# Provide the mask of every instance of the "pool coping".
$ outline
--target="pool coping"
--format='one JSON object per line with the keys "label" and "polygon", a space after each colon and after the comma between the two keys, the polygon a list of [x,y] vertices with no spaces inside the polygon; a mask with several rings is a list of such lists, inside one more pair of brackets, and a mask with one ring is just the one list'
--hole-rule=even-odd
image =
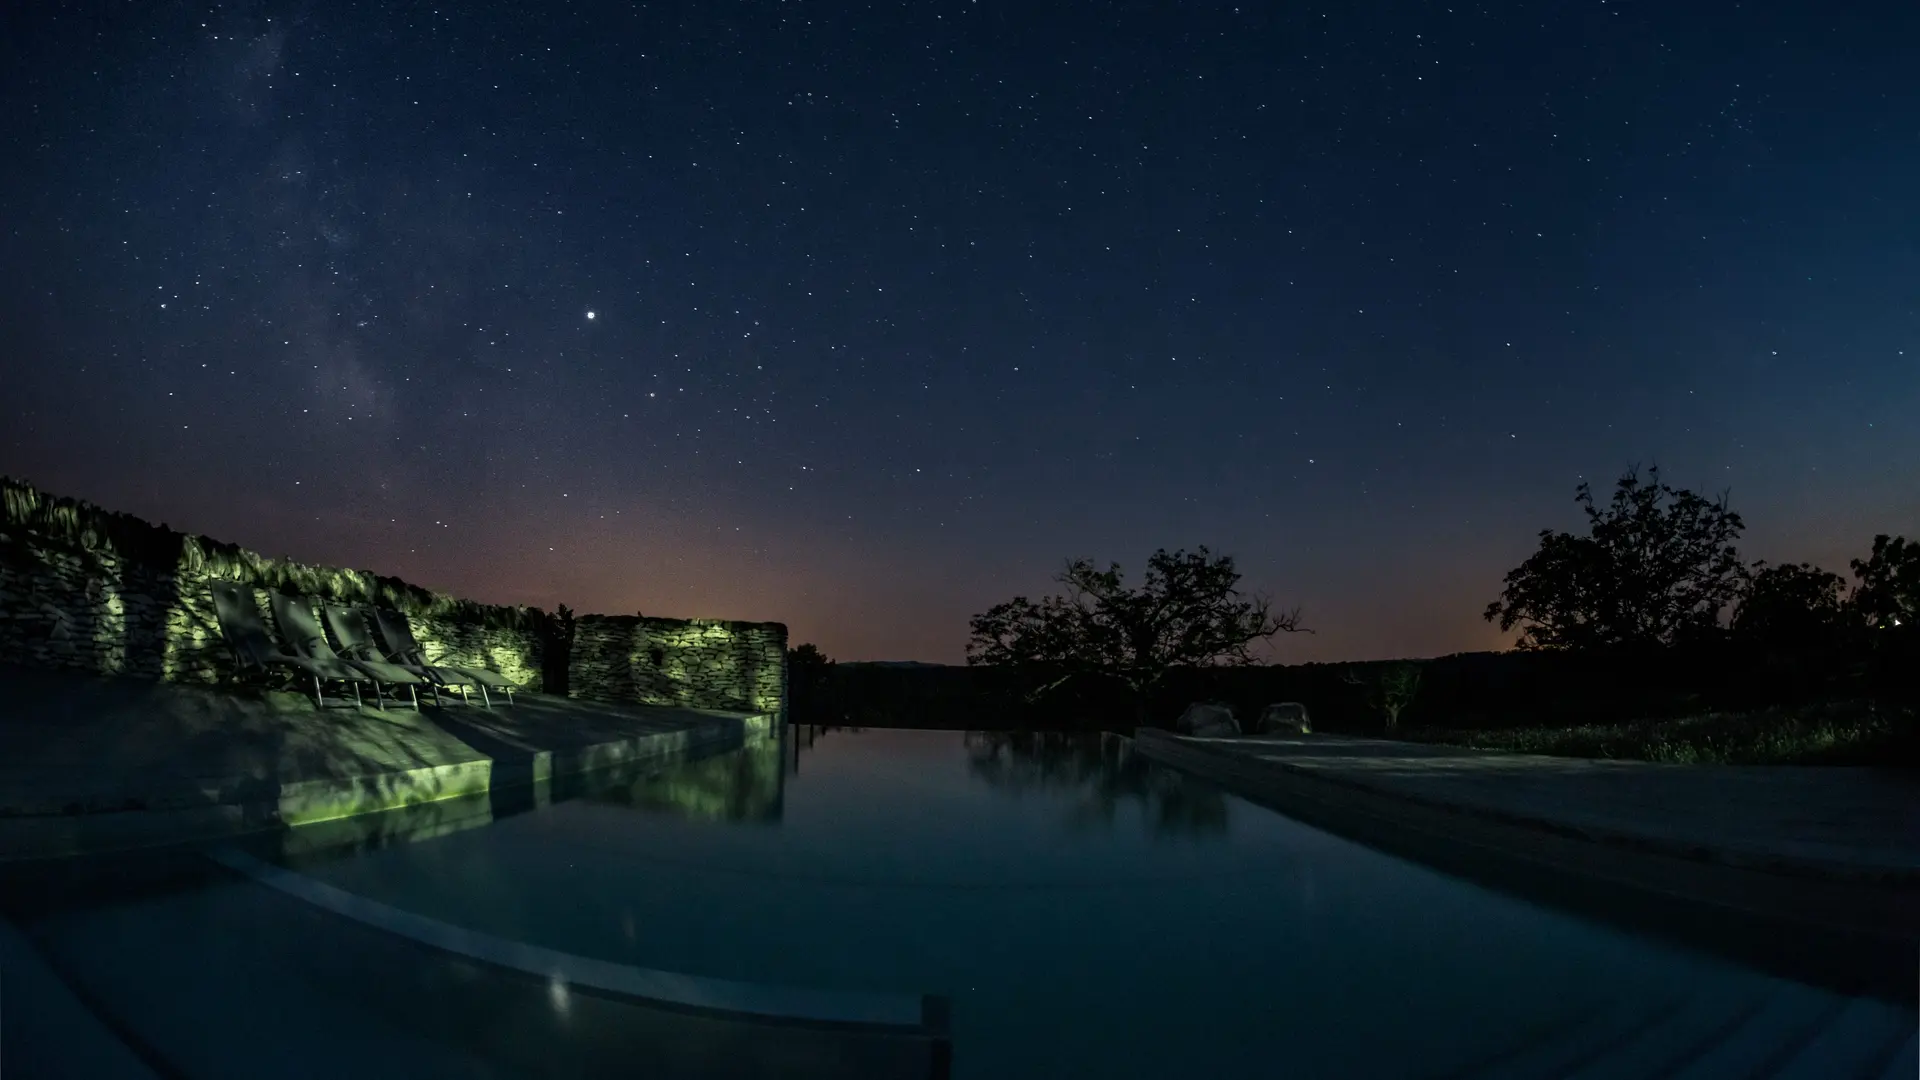
{"label": "pool coping", "polygon": [[352,776],[277,781],[249,776],[198,781],[146,794],[129,793],[96,808],[42,807],[0,814],[0,864],[203,842],[324,824],[438,802],[481,796],[503,789],[547,785],[553,779],[711,749],[773,727],[774,718],[763,713],[709,718],[676,730],[647,733],[575,747],[494,756],[401,769],[374,769]]}
{"label": "pool coping", "polygon": [[949,1040],[950,1003],[942,995],[852,991],[752,983],[652,969],[570,953],[469,929],[373,900],[265,861],[234,847],[207,852],[210,860],[243,877],[341,917],[439,951],[447,952],[541,981],[560,980],[572,988],[647,1005],[759,1022]]}
{"label": "pool coping", "polygon": [[1592,842],[1777,875],[1861,883],[1920,884],[1920,869],[1784,854],[1758,852],[1729,845],[1711,845],[1509,811],[1495,807],[1399,790],[1327,769],[1298,766],[1276,757],[1253,758],[1236,752],[1231,746],[1214,746],[1205,741],[1144,727],[1135,733],[1136,745],[1152,754],[1172,745],[1221,761],[1245,765],[1255,770],[1274,770],[1425,807]]}
{"label": "pool coping", "polygon": [[1418,800],[1304,769],[1290,769],[1152,729],[1140,729],[1133,740],[1136,753],[1315,828],[1506,892],[1606,921],[1628,924],[1780,973],[1846,991],[1911,1002],[1920,991],[1912,976],[1920,959],[1920,888],[1908,882],[1786,874],[1704,858],[1690,849],[1608,842],[1577,831],[1554,829],[1523,818],[1506,820],[1435,800]]}

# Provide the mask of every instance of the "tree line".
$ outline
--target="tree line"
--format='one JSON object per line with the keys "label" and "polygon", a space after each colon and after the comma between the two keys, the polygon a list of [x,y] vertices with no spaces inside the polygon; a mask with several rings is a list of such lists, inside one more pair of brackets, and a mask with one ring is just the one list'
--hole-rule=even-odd
{"label": "tree line", "polygon": [[[1859,673],[1874,690],[1912,694],[1920,653],[1920,542],[1879,534],[1863,555],[1850,561],[1851,578],[1807,563],[1747,562],[1736,549],[1745,524],[1724,495],[1712,498],[1664,483],[1657,467],[1627,469],[1603,504],[1586,482],[1577,486],[1575,497],[1585,519],[1583,532],[1541,530],[1535,552],[1505,576],[1502,590],[1482,614],[1506,631],[1517,629],[1516,649],[1632,658],[1656,652],[1731,650]],[[1054,576],[1062,591],[1036,600],[1019,595],[971,618],[966,663],[1017,683],[1027,703],[1041,702],[1093,688],[1129,702],[1136,723],[1151,723],[1150,707],[1175,672],[1254,665],[1256,645],[1282,634],[1309,633],[1300,611],[1242,591],[1235,559],[1202,546],[1195,551],[1159,549],[1149,557],[1140,583],[1129,585],[1119,565],[1072,559]],[[1422,667],[1416,662],[1358,665],[1344,673],[1386,727],[1391,728],[1419,690]],[[802,645],[791,653],[797,699],[822,682],[831,664],[813,645]]]}

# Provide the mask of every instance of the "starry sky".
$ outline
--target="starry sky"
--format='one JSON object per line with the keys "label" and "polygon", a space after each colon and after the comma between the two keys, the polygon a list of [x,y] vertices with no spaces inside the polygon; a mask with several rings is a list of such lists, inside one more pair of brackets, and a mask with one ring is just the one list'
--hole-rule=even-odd
{"label": "starry sky", "polygon": [[452,3],[43,3],[0,10],[0,473],[280,556],[372,569],[486,601],[603,612],[779,620],[838,659],[960,660],[969,616],[1015,594],[1040,595],[1069,555],[1139,567],[1154,548],[1209,545],[1318,632],[1279,641],[1283,661],[1433,655],[1507,643],[1479,614],[1543,527],[1576,528],[1575,484],[1655,461],[1674,484],[1730,494],[1747,521],[1746,556],[1843,566],[1879,532],[1920,533],[1920,8],[1909,2],[1195,3],[908,2]]}

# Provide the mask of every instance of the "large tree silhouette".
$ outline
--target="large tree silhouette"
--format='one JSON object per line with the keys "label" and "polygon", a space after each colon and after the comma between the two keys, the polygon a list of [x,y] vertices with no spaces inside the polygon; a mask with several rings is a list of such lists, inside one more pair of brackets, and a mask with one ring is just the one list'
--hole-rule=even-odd
{"label": "large tree silhouette", "polygon": [[1204,545],[1197,552],[1157,550],[1149,559],[1143,583],[1137,588],[1125,586],[1118,563],[1099,571],[1089,559],[1073,560],[1056,577],[1066,593],[1035,602],[1019,596],[972,618],[967,657],[969,665],[1015,665],[1046,673],[1047,680],[1035,696],[1076,679],[1107,680],[1130,690],[1143,715],[1152,690],[1176,667],[1252,663],[1252,643],[1301,628],[1298,610],[1276,613],[1267,599],[1238,592],[1240,576],[1230,555],[1213,556]]}
{"label": "large tree silhouette", "polygon": [[1650,467],[1643,480],[1639,468],[1629,469],[1618,481],[1609,505],[1597,506],[1589,484],[1579,484],[1576,497],[1588,520],[1588,536],[1542,530],[1538,551],[1506,576],[1502,597],[1488,606],[1483,616],[1506,630],[1524,624],[1520,648],[1571,649],[1670,644],[1719,625],[1721,612],[1739,595],[1746,575],[1733,543],[1744,529],[1740,516],[1729,509],[1725,495],[1716,500],[1660,483],[1658,467]]}
{"label": "large tree silhouette", "polygon": [[1877,629],[1912,628],[1920,626],[1920,542],[1882,535],[1875,536],[1869,559],[1853,559],[1850,564],[1858,581],[1852,600],[1853,606],[1868,624]]}
{"label": "large tree silhouette", "polygon": [[1845,580],[1841,576],[1806,563],[1765,566],[1758,564],[1733,613],[1730,628],[1740,642],[1772,649],[1806,649],[1839,644],[1857,621],[1849,605]]}

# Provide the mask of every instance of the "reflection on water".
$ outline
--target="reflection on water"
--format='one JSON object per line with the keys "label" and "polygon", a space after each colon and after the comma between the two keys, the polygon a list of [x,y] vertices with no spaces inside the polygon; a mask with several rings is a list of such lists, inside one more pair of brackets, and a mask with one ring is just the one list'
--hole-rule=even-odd
{"label": "reflection on water", "polygon": [[783,785],[781,738],[775,734],[756,732],[735,752],[677,763],[670,768],[656,768],[637,774],[590,776],[580,795],[585,801],[666,812],[693,819],[744,822],[772,822],[781,818]]}
{"label": "reflection on water", "polygon": [[1129,801],[1140,802],[1147,822],[1157,834],[1202,835],[1225,833],[1229,818],[1229,803],[1220,789],[1194,782],[1135,753],[1129,740],[1115,735],[1049,732],[967,732],[964,738],[971,774],[994,788],[1016,794],[1026,791],[1068,791],[1082,794],[1069,819],[1075,824],[1112,826],[1118,806]]}
{"label": "reflection on water", "polygon": [[[1124,738],[1057,733],[854,730],[795,727],[727,752],[559,782],[550,803],[492,828],[468,828],[449,810],[427,824],[438,839],[312,866],[312,878],[353,895],[495,937],[609,962],[769,986],[950,996],[957,1076],[1138,1078],[1272,1075],[1276,1061],[1297,1076],[1568,1076],[1589,1062],[1618,1075],[1675,1075],[1661,1067],[1689,1054],[1712,1065],[1689,1075],[1753,1075],[1738,1063],[1797,1055],[1804,1075],[1869,1075],[1833,1066],[1837,1052],[1882,1062],[1913,1032],[1912,1011],[1799,984],[1556,907],[1551,895],[1494,891],[1313,828],[1137,758]],[[571,992],[567,1024],[591,1027],[589,995]],[[94,941],[92,923],[63,938],[75,949]],[[121,938],[99,963],[131,955]]]}
{"label": "reflection on water", "polygon": [[843,733],[858,734],[865,731],[865,727],[845,726],[791,725],[785,729],[784,736],[790,748],[786,755],[786,769],[789,774],[798,775],[803,754],[812,751],[819,742],[830,733]]}
{"label": "reflection on water", "polygon": [[406,806],[385,812],[306,824],[253,840],[260,854],[292,866],[307,866],[403,843],[417,843],[492,824],[553,805],[572,802],[621,806],[696,820],[736,822],[778,822],[784,804],[783,734],[756,728],[745,733],[741,742],[666,752],[645,761],[503,785],[479,794]]}

